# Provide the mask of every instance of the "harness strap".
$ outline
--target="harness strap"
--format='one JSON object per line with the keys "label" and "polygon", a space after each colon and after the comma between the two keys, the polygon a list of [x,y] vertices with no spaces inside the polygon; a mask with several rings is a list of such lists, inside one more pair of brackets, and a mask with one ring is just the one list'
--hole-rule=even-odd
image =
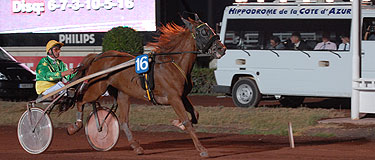
{"label": "harness strap", "polygon": [[149,74],[144,74],[145,78],[145,85],[147,96],[149,101],[151,101],[151,98],[149,88],[147,84],[148,79],[147,75]]}
{"label": "harness strap", "polygon": [[188,82],[187,78],[185,74],[185,73],[181,67],[173,61],[170,63],[174,64],[174,65],[180,72],[184,78],[186,82],[187,84]]}
{"label": "harness strap", "polygon": [[[203,23],[201,24],[196,27],[196,29],[201,27],[202,26],[206,24],[207,23]],[[191,33],[193,38],[196,39],[196,37],[193,32]]]}
{"label": "harness strap", "polygon": [[159,104],[154,97],[153,92],[151,89],[150,87],[149,89],[148,83],[149,79],[148,81],[148,74],[146,73],[144,74],[145,82],[144,80],[145,86],[145,88],[148,100],[154,104],[155,105]]}
{"label": "harness strap", "polygon": [[202,26],[207,24],[205,23],[203,23],[199,25],[196,27],[196,29],[201,27]]}

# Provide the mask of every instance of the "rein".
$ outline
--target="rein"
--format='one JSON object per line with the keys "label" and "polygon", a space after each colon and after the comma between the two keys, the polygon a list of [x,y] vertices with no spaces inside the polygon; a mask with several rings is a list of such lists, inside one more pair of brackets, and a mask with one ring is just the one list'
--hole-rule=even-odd
{"label": "rein", "polygon": [[182,52],[172,52],[160,53],[156,53],[152,52],[151,54],[154,56],[155,54],[155,56],[159,55],[163,56],[164,55],[168,55],[183,54],[188,53],[199,54],[203,52],[197,51],[184,51]]}
{"label": "rein", "polygon": [[101,53],[102,54],[98,54],[95,58],[90,64],[104,58],[117,57],[130,57],[132,56],[126,55],[115,55],[101,56],[99,56],[103,54]]}

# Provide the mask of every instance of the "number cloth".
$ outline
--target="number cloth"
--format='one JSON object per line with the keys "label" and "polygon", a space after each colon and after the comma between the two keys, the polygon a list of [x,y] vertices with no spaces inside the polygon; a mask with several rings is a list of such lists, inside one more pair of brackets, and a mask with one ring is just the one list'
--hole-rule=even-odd
{"label": "number cloth", "polygon": [[[48,56],[41,59],[36,68],[36,90],[37,94],[40,94],[57,83],[62,80],[61,72],[67,71],[68,69],[65,63],[58,59],[54,60]],[[70,74],[72,75],[65,76],[65,79],[69,81],[70,80],[76,75],[74,74]]]}
{"label": "number cloth", "polygon": [[144,55],[140,55],[136,57],[135,68],[136,73],[140,74],[143,73],[148,72],[149,68],[149,58],[147,54],[142,54]]}

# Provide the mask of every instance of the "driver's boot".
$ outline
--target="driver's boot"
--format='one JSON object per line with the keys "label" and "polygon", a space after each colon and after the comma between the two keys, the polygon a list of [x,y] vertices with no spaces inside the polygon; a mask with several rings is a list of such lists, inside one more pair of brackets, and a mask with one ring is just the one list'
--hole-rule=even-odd
{"label": "driver's boot", "polygon": [[82,127],[83,125],[82,121],[76,121],[76,122],[67,126],[67,131],[68,135],[72,135],[79,131]]}

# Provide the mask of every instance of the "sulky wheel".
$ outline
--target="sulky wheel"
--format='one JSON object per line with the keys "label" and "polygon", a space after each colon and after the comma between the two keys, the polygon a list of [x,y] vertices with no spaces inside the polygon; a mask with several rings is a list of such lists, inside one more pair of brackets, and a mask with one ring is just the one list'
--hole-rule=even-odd
{"label": "sulky wheel", "polygon": [[261,98],[262,97],[260,92],[255,81],[249,78],[245,78],[238,80],[234,85],[232,91],[232,99],[236,106],[241,107],[257,107],[258,103],[260,102]]}
{"label": "sulky wheel", "polygon": [[85,129],[86,136],[90,145],[96,150],[101,151],[107,151],[111,149],[115,146],[118,141],[119,135],[120,134],[119,123],[116,115],[112,112],[109,113],[107,110],[103,109],[98,109],[97,112],[98,119],[99,124],[102,124],[103,120],[107,115],[108,113],[108,116],[104,122],[104,123],[100,132],[98,129],[97,120],[96,121],[95,114],[92,112],[89,117],[86,124]]}
{"label": "sulky wheel", "polygon": [[28,110],[23,113],[18,123],[18,130],[17,132],[19,141],[24,150],[31,154],[39,154],[44,152],[49,147],[52,140],[53,134],[53,127],[52,123],[48,114],[44,114],[43,110],[39,108],[30,108],[30,113]]}

